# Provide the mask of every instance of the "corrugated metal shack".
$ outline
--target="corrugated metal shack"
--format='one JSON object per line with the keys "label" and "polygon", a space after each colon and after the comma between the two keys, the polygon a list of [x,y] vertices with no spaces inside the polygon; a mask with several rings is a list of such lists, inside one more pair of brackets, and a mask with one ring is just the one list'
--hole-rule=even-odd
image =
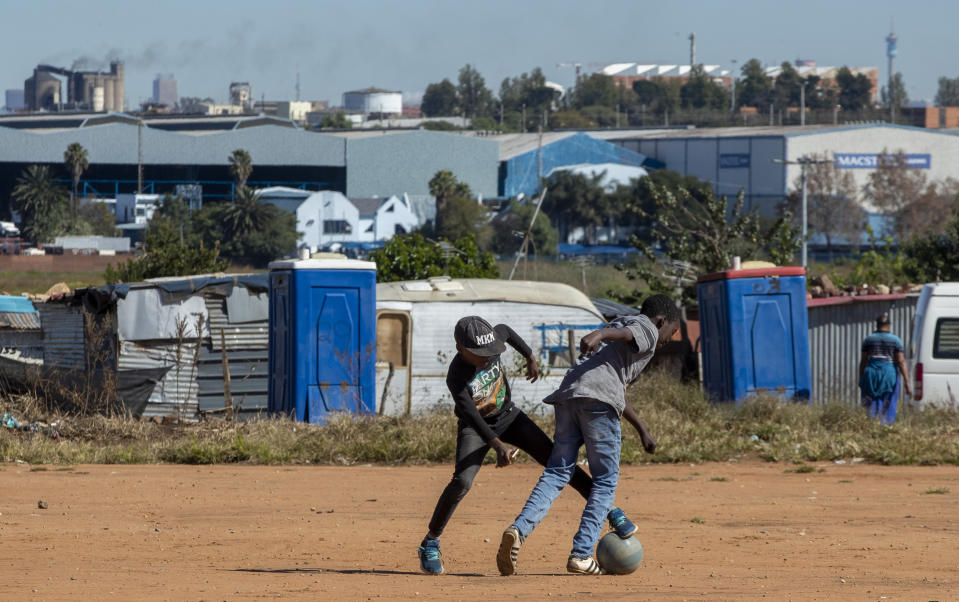
{"label": "corrugated metal shack", "polygon": [[807,302],[808,312],[810,352],[812,379],[812,401],[816,404],[835,402],[851,405],[859,405],[858,372],[862,340],[875,330],[876,317],[888,311],[891,319],[891,332],[902,338],[907,359],[912,342],[912,327],[918,295],[872,295],[811,299]]}
{"label": "corrugated metal shack", "polygon": [[166,278],[128,285],[116,285],[78,290],[71,296],[38,305],[42,322],[44,365],[72,371],[90,371],[92,358],[99,356],[116,377],[118,393],[125,405],[137,416],[171,416],[194,421],[201,412],[229,408],[225,394],[224,355],[229,368],[229,389],[233,407],[245,415],[267,409],[268,314],[267,274],[248,274]]}
{"label": "corrugated metal shack", "polygon": [[29,299],[22,297],[0,295],[0,391],[5,390],[11,381],[18,382],[24,379],[28,367],[41,365],[43,361],[43,338],[40,326],[39,314]]}

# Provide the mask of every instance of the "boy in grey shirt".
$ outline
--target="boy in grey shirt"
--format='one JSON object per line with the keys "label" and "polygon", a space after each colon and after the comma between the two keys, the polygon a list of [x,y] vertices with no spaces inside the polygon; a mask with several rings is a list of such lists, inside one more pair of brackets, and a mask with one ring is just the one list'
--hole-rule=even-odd
{"label": "boy in grey shirt", "polygon": [[601,569],[592,557],[592,551],[599,537],[604,519],[613,503],[618,480],[621,443],[620,416],[625,417],[638,432],[647,451],[655,450],[655,442],[640,419],[626,402],[625,395],[628,384],[635,380],[653,356],[674,334],[679,325],[679,310],[673,301],[665,295],[652,295],[642,304],[641,315],[616,318],[605,328],[587,334],[581,341],[580,349],[586,358],[567,373],[559,389],[543,400],[554,406],[556,423],[553,449],[543,474],[531,493],[521,513],[504,533],[497,555],[497,565],[502,576],[515,573],[518,552],[523,542],[545,515],[576,469],[580,445],[585,445],[593,486],[586,504],[567,565],[567,572],[583,574],[601,574]]}

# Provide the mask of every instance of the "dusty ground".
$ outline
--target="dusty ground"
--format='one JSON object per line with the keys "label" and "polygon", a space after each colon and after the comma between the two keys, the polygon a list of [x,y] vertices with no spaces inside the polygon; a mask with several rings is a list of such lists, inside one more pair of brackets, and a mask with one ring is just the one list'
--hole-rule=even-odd
{"label": "dusty ground", "polygon": [[309,599],[550,599],[594,597],[600,599],[728,599],[945,600],[959,597],[959,467],[887,467],[824,463],[813,473],[784,473],[790,464],[744,463],[626,467],[617,499],[638,524],[646,555],[638,572],[626,577],[565,575],[564,567],[582,501],[569,490],[520,552],[520,575],[503,579],[496,571],[494,557],[500,534],[519,510],[539,471],[535,466],[484,467],[442,540],[448,574],[432,578],[419,574],[415,551],[434,503],[451,472],[449,467],[76,466],[73,470],[34,470],[23,464],[0,466],[0,600],[237,600],[258,598]]}

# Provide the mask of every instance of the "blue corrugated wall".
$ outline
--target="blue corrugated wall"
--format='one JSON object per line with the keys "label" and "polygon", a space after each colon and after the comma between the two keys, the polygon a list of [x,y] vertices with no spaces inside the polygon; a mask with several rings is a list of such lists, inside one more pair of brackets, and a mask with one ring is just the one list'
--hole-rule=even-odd
{"label": "blue corrugated wall", "polygon": [[[553,168],[570,165],[583,164],[616,163],[641,167],[645,156],[612,143],[594,138],[585,133],[578,133],[542,147],[542,168],[544,177]],[[502,162],[500,171],[499,194],[504,197],[513,197],[521,193],[531,196],[537,192],[539,185],[537,170],[538,166],[538,148]]]}

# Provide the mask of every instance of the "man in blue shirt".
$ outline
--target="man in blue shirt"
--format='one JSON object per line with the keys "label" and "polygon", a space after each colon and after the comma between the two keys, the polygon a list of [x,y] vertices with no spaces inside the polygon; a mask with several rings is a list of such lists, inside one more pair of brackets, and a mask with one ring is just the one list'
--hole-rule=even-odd
{"label": "man in blue shirt", "polygon": [[[891,425],[896,418],[900,385],[904,386],[907,396],[912,394],[901,339],[890,332],[890,319],[888,313],[884,313],[876,319],[877,329],[863,341],[859,369],[859,385],[861,392],[861,403],[869,412],[871,418],[879,417],[883,425]],[[898,379],[901,373],[902,380]]]}

